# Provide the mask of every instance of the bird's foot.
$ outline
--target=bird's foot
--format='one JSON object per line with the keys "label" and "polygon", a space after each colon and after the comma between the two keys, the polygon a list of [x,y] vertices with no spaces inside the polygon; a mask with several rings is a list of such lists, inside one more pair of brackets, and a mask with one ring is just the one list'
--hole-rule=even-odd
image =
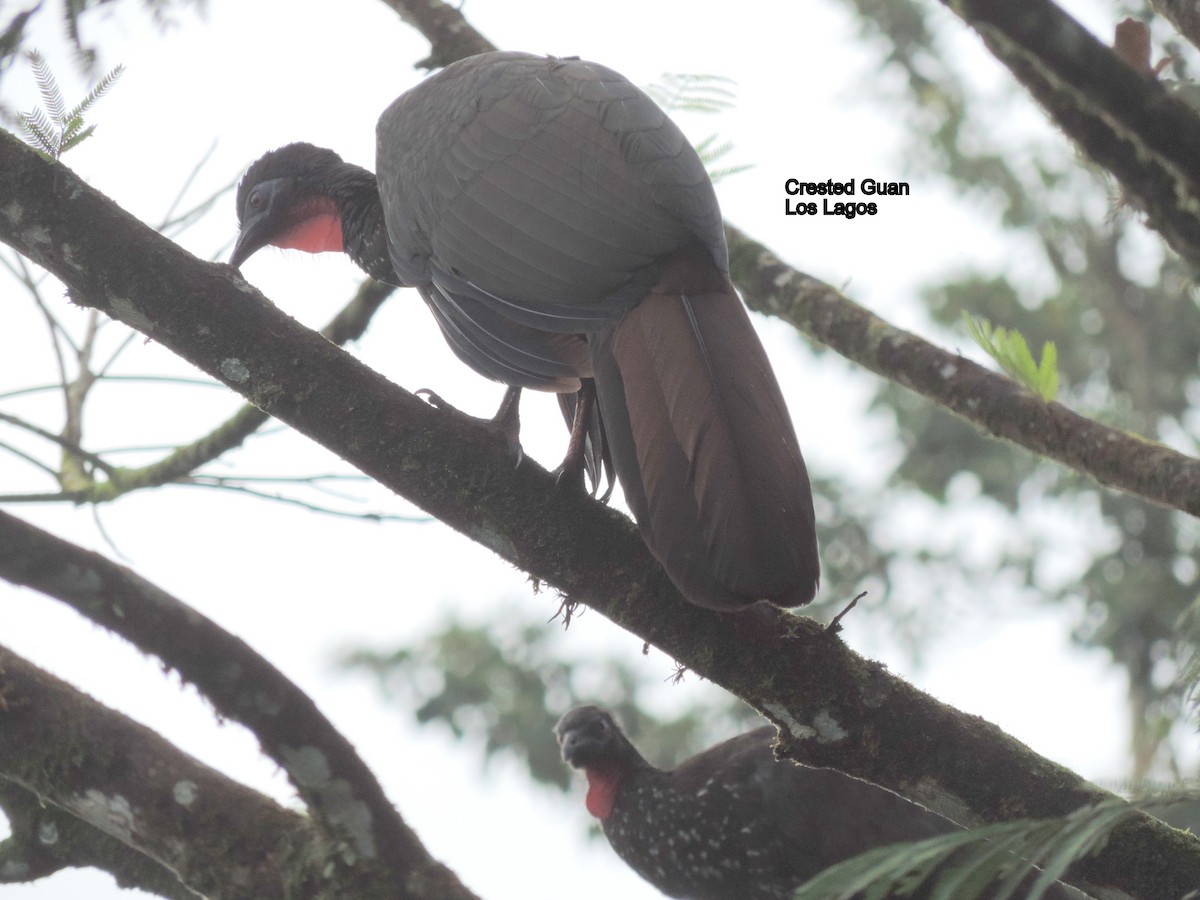
{"label": "bird's foot", "polygon": [[[567,450],[561,463],[554,471],[556,488],[587,493],[585,473],[588,469],[588,432],[592,410],[596,402],[594,384],[590,379],[586,379],[576,397],[570,437]],[[598,487],[599,476],[593,471],[594,488],[590,493],[594,496]]]}
{"label": "bird's foot", "polygon": [[499,408],[493,417],[484,419],[465,413],[451,404],[431,389],[419,389],[415,393],[423,398],[434,408],[460,417],[474,423],[499,440],[515,459],[515,466],[519,466],[524,458],[523,449],[520,443],[519,399],[521,391],[520,387],[508,387]]}
{"label": "bird's foot", "polygon": [[569,446],[568,451],[562,462],[553,472],[556,488],[569,491],[589,493],[586,485],[584,460],[582,451],[573,453],[575,447]]}

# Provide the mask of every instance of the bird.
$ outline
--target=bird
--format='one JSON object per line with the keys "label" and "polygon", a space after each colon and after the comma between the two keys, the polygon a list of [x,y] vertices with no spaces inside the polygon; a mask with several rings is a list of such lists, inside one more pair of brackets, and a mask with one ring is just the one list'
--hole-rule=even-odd
{"label": "bird", "polygon": [[[586,810],[597,819],[610,845],[627,865],[666,896],[683,900],[786,900],[798,887],[829,866],[883,845],[926,839],[960,830],[957,824],[890,791],[830,769],[819,769],[774,759],[775,728],[767,725],[713,746],[666,771],[652,765],[637,750],[608,711],[591,705],[573,708],[560,719],[554,730],[564,763],[587,774]],[[1060,884],[1053,884],[1044,896],[1058,900],[1085,896]]]}
{"label": "bird", "polygon": [[378,118],[375,173],[344,160],[333,150],[297,142],[268,152],[249,167],[237,190],[239,233],[230,261],[236,267],[266,245],[314,252],[343,251],[372,278],[418,289],[455,354],[479,374],[509,386],[506,415],[515,419],[516,393],[525,388],[557,393],[565,416],[575,425],[562,470],[570,470],[585,446],[594,459],[589,472],[609,459],[646,544],[686,600],[719,611],[741,610],[760,601],[791,608],[813,600],[820,574],[811,485],[790,415],[768,357],[731,282],[723,221],[711,179],[685,134],[649,96],[626,78],[599,63],[516,52],[490,52],[449,64],[397,98]]}

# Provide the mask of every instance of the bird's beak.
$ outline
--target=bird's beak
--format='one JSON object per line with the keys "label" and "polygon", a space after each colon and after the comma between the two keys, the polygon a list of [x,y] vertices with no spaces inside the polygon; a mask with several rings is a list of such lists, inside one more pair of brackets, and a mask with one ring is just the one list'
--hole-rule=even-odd
{"label": "bird's beak", "polygon": [[595,742],[591,736],[576,730],[570,730],[558,737],[561,755],[564,762],[575,768],[581,768],[585,765],[580,758]]}
{"label": "bird's beak", "polygon": [[238,268],[256,252],[271,243],[287,223],[281,219],[281,213],[286,212],[290,199],[291,179],[277,178],[262,182],[255,186],[253,193],[261,202],[247,204],[243,214],[239,214],[240,232],[230,258],[230,264]]}
{"label": "bird's beak", "polygon": [[244,224],[238,236],[229,260],[230,265],[239,268],[250,256],[269,243],[269,237],[266,233],[266,221],[260,217],[248,221]]}

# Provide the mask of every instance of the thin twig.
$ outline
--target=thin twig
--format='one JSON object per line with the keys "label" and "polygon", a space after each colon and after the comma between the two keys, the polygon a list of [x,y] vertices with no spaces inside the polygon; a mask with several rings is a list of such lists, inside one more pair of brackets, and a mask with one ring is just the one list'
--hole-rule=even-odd
{"label": "thin twig", "polygon": [[[140,382],[158,384],[172,384],[213,388],[225,390],[224,386],[214,380],[209,379],[151,375],[121,375],[105,374],[96,376],[98,381],[113,382]],[[61,390],[61,384],[45,384],[15,389],[10,391],[0,392],[0,401],[27,395]],[[131,331],[131,335],[137,336],[137,331]]]}
{"label": "thin twig", "polygon": [[61,382],[60,387],[65,391],[68,380],[68,373],[65,359],[59,344],[60,339],[71,348],[72,353],[78,354],[78,349],[68,332],[62,327],[42,296],[39,287],[30,274],[24,258],[18,256],[19,279],[29,292],[34,302],[46,321],[50,334],[52,348],[57,361]]}
{"label": "thin twig", "polygon": [[97,455],[60,436],[47,431],[38,426],[10,414],[0,412],[0,420],[16,427],[20,428],[58,445],[64,450],[81,458],[112,477],[117,469]]}
{"label": "thin twig", "polygon": [[194,476],[189,479],[176,482],[180,486],[201,487],[239,493],[257,498],[302,508],[308,511],[343,518],[379,522],[393,521],[424,524],[433,521],[432,517],[401,516],[397,514],[365,512],[360,513],[338,510],[311,503],[292,497],[255,490],[249,487],[219,483],[207,480],[199,480],[204,476]]}
{"label": "thin twig", "polygon": [[31,455],[6,442],[0,442],[0,448],[15,456],[24,460],[35,467],[40,469],[57,481],[59,475],[58,471],[42,462]]}

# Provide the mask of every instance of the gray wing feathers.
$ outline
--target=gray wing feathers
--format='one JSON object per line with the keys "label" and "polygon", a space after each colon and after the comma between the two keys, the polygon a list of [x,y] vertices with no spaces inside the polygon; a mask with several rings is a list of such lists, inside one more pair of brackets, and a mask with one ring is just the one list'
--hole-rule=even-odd
{"label": "gray wing feathers", "polygon": [[591,375],[586,342],[577,335],[537,331],[510,320],[471,299],[447,293],[436,284],[422,285],[419,290],[433,314],[446,340],[458,358],[486,377],[510,385],[558,392],[579,390],[579,378]]}
{"label": "gray wing feathers", "polygon": [[401,98],[382,115],[379,126],[379,172],[394,264],[402,276],[420,283],[437,271],[493,299],[501,297],[520,320],[532,327],[560,331],[592,331],[618,317],[652,286],[654,260],[693,240],[705,245],[722,271],[726,268],[726,253],[718,207],[703,166],[680,131],[645,94],[615,72],[594,64],[515,54],[498,54],[452,66]]}

